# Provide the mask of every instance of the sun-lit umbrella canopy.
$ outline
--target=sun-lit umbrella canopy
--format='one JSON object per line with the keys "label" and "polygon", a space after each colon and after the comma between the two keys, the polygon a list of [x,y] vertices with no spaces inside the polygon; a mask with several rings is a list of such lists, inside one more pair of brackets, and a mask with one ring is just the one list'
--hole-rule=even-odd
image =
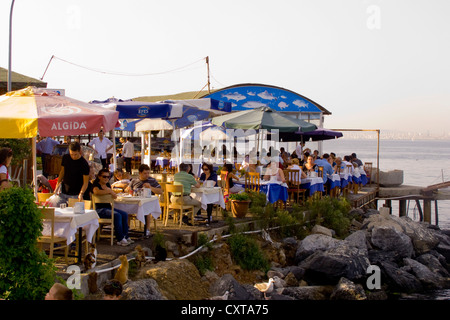
{"label": "sun-lit umbrella canopy", "polygon": [[98,132],[102,127],[105,132],[114,129],[118,121],[118,112],[109,110],[61,95],[55,92],[44,88],[28,87],[24,89],[10,92],[0,97],[0,137],[5,138],[28,138],[35,137],[38,132],[42,136],[53,136],[76,135],[92,133]]}
{"label": "sun-lit umbrella canopy", "polygon": [[267,130],[277,129],[281,132],[294,132],[300,130],[304,132],[311,131],[317,128],[317,126],[311,123],[309,123],[303,120],[297,119],[267,107],[261,107],[254,109],[236,112],[212,118],[211,122],[216,125],[222,126],[226,128],[241,129],[269,129]]}
{"label": "sun-lit umbrella canopy", "polygon": [[148,119],[143,119],[135,123],[135,131],[144,131],[163,130],[173,130],[173,125],[169,122],[171,121],[160,119],[156,119],[146,118]]}

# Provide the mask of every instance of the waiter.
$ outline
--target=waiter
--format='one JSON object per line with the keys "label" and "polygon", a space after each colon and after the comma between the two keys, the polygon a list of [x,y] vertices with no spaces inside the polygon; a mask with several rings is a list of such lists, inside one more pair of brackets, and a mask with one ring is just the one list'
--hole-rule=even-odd
{"label": "waiter", "polygon": [[104,133],[102,129],[98,134],[98,136],[88,143],[88,145],[94,148],[94,158],[100,160],[97,162],[101,162],[103,169],[108,169],[107,158],[107,153],[113,146],[113,144],[108,138],[104,137]]}

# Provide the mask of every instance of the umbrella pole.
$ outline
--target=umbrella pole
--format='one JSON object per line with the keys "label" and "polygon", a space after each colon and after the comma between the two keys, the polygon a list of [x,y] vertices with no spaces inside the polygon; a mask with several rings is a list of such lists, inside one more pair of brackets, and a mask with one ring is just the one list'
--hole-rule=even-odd
{"label": "umbrella pole", "polygon": [[113,128],[112,132],[113,146],[113,160],[114,172],[117,168],[116,151],[116,142],[115,135],[115,131]]}
{"label": "umbrella pole", "polygon": [[37,194],[38,192],[37,179],[37,171],[36,150],[36,137],[33,137],[32,140],[32,159],[33,166],[32,164],[33,179],[34,193],[36,200],[38,196]]}

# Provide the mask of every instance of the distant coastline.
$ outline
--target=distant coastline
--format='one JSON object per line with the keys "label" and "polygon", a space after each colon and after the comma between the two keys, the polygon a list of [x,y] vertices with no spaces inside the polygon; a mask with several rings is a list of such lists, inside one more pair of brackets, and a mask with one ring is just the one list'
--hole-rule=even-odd
{"label": "distant coastline", "polygon": [[[440,134],[441,135],[435,134],[416,133],[410,132],[400,132],[380,129],[380,139],[385,140],[441,140],[450,141],[450,133]],[[377,134],[374,132],[366,132],[368,131],[361,132],[343,131],[345,139],[364,140],[368,140],[377,139]]]}

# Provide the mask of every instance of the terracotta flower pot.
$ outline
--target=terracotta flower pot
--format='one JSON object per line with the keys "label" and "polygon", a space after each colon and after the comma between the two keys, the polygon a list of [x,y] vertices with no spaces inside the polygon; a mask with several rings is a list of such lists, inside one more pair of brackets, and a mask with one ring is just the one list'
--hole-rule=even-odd
{"label": "terracotta flower pot", "polygon": [[233,216],[233,217],[240,218],[244,218],[246,215],[251,201],[249,200],[231,200],[231,209]]}

